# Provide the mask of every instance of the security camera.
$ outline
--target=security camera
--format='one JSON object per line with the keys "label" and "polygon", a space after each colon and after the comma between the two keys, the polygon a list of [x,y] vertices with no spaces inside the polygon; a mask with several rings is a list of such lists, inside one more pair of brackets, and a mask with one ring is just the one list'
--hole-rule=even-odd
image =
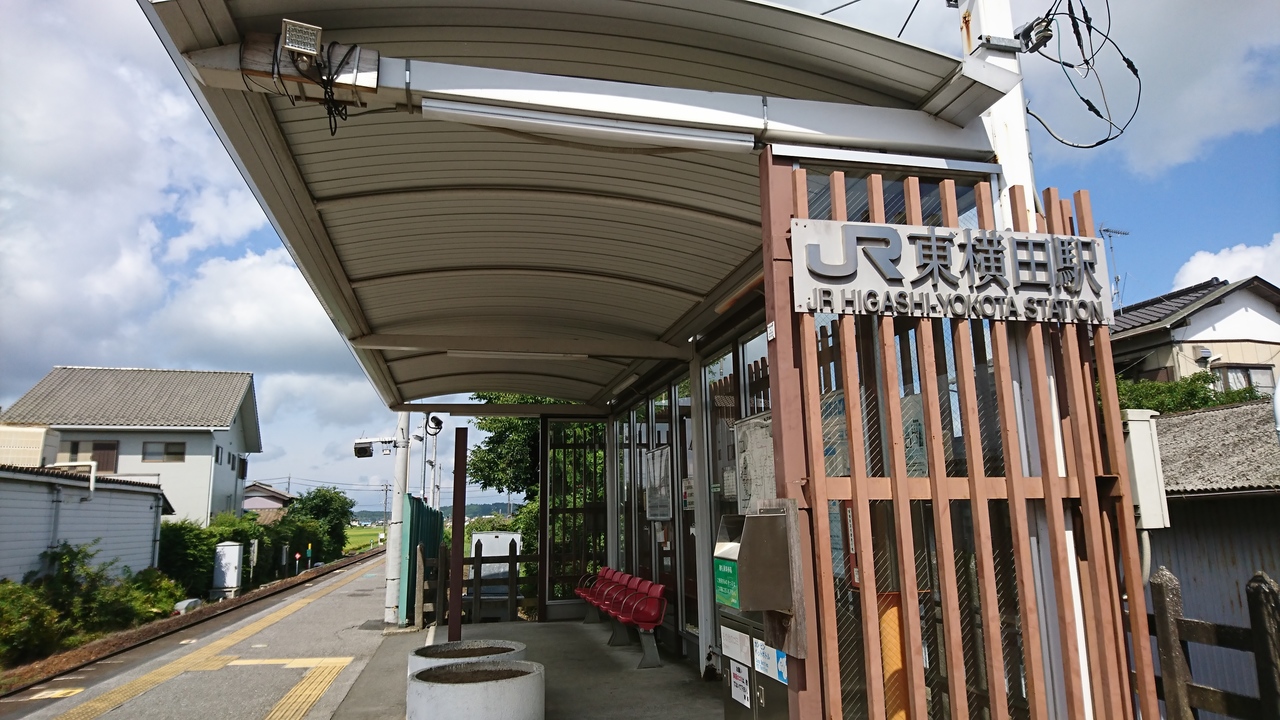
{"label": "security camera", "polygon": [[438,417],[433,415],[428,418],[428,423],[430,427],[433,431],[438,432],[442,428],[443,424],[442,420]]}
{"label": "security camera", "polygon": [[353,447],[355,458],[363,458],[372,457],[373,453],[372,445],[372,441],[356,441]]}

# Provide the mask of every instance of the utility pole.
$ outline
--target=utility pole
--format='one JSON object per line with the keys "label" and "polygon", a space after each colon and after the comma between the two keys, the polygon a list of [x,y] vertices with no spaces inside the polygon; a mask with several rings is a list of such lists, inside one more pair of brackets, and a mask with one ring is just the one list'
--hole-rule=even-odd
{"label": "utility pole", "polygon": [[431,461],[433,484],[432,491],[431,506],[436,509],[440,509],[440,487],[439,474],[437,460],[438,438],[439,432],[432,437],[432,456]]}
{"label": "utility pole", "polygon": [[400,576],[402,559],[401,533],[409,467],[410,413],[400,411],[394,440],[395,452],[394,481],[394,491],[390,499],[390,521],[386,528],[386,590],[384,608],[384,622],[388,624],[399,624]]}
{"label": "utility pole", "polygon": [[387,529],[388,521],[388,493],[391,486],[385,483],[382,485],[384,492],[384,516],[383,520],[384,536]]}
{"label": "utility pole", "polygon": [[287,477],[286,489],[286,493],[291,495],[291,473]]}

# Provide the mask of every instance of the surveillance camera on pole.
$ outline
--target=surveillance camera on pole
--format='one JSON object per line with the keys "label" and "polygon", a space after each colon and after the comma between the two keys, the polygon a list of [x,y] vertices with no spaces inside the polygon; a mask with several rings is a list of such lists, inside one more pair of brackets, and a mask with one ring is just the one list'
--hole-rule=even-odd
{"label": "surveillance camera on pole", "polygon": [[395,443],[395,438],[391,437],[386,437],[382,438],[362,438],[354,441],[353,446],[354,456],[357,458],[365,458],[372,457],[374,453],[373,446],[375,444],[383,445],[384,454],[389,454],[390,449]]}

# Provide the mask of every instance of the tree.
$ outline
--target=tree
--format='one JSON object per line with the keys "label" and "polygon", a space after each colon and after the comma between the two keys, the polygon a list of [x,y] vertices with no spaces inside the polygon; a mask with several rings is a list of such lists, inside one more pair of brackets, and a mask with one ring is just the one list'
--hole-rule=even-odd
{"label": "tree", "polygon": [[1218,390],[1214,387],[1217,379],[1211,371],[1202,371],[1175,381],[1165,382],[1116,378],[1119,403],[1122,409],[1146,409],[1162,413],[1171,413],[1261,399],[1261,395],[1253,386],[1236,390]]}
{"label": "tree", "polygon": [[[538,495],[539,443],[539,420],[535,418],[483,417],[475,421],[477,428],[490,434],[470,452],[467,469],[469,478],[483,488],[506,492],[521,493],[528,499]],[[542,396],[487,392],[473,394],[471,399],[488,404],[567,404],[562,401]]]}
{"label": "tree", "polygon": [[[355,501],[334,487],[317,487],[301,495],[289,506],[286,516],[292,526],[301,526],[300,520],[305,519],[315,520],[319,525],[321,533],[318,558],[325,561],[341,556],[346,544],[346,532],[351,520]],[[303,551],[302,545],[293,545],[299,551]]]}

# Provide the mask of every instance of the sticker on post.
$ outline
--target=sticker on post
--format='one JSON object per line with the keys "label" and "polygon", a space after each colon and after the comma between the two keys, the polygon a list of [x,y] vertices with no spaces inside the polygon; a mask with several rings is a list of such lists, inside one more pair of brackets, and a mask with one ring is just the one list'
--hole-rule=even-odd
{"label": "sticker on post", "polygon": [[754,661],[754,667],[757,673],[783,684],[787,684],[787,666],[785,653],[767,645],[762,640],[752,638]]}
{"label": "sticker on post", "polygon": [[749,635],[723,625],[720,627],[722,651],[725,657],[745,663],[751,663],[752,648]]}
{"label": "sticker on post", "polygon": [[749,676],[748,667],[730,659],[730,676],[731,696],[734,700],[747,707],[751,707],[749,681]]}

